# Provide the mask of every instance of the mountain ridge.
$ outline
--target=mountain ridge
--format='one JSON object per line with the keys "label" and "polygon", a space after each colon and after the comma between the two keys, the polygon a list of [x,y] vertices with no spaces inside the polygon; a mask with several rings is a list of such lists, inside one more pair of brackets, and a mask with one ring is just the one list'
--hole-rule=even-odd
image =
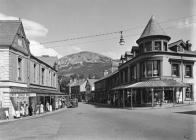
{"label": "mountain ridge", "polygon": [[110,70],[111,68],[114,64],[117,65],[118,63],[118,61],[112,59],[112,58],[93,52],[87,51],[84,51],[80,52],[68,55],[61,58],[58,61],[59,74],[62,75],[66,76],[77,75],[82,75],[82,77],[86,78],[91,76],[96,78],[100,78],[103,77],[103,72],[106,70]]}

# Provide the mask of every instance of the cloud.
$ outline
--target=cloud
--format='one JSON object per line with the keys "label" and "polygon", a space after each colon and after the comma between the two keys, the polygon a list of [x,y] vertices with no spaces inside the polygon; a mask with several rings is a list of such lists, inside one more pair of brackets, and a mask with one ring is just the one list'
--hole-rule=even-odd
{"label": "cloud", "polygon": [[184,28],[196,28],[196,24],[194,20],[192,19],[187,19],[180,21],[177,23],[177,27],[181,29]]}
{"label": "cloud", "polygon": [[53,56],[57,56],[59,58],[63,56],[58,53],[58,52],[51,48],[46,48],[45,46],[34,40],[30,40],[30,50],[33,55],[37,56],[46,55]]}
{"label": "cloud", "polygon": [[[76,46],[66,46],[66,50],[65,48],[66,51],[62,50],[62,51],[64,54],[63,53],[64,56],[69,55],[75,53],[81,52],[82,50],[80,47]],[[61,49],[64,49],[62,46]]]}
{"label": "cloud", "polygon": [[[36,22],[26,19],[21,19],[25,30],[26,35],[30,38],[33,37],[39,37],[46,36],[48,32],[48,29],[42,25]],[[0,13],[0,20],[16,20],[20,19],[18,17],[10,16]]]}
{"label": "cloud", "polygon": [[[58,58],[63,57],[53,49],[51,48],[47,48],[43,45],[42,45],[38,42],[34,40],[31,40],[32,37],[43,37],[47,35],[48,31],[48,29],[42,25],[36,22],[26,19],[21,19],[24,27],[25,33],[27,36],[27,38],[30,38],[30,50],[33,55],[37,56],[46,55],[53,56],[57,56]],[[19,20],[19,18],[18,17],[10,16],[6,15],[2,13],[0,13],[0,20]]]}

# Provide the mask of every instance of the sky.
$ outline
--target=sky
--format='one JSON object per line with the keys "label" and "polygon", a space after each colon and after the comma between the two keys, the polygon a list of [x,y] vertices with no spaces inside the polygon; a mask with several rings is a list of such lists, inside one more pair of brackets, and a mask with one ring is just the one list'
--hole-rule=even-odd
{"label": "sky", "polygon": [[[30,40],[30,50],[35,56],[46,55],[62,57],[63,56],[82,51],[92,51],[112,58],[117,60],[126,51],[131,51],[132,46],[136,45],[136,41],[140,36],[151,16],[154,15],[156,19],[160,24],[164,30],[171,38],[170,43],[182,39],[185,41],[189,39],[192,44],[192,50],[196,50],[196,31],[196,2],[193,0],[121,0],[0,0],[0,20],[5,20],[21,19],[28,39]],[[104,34],[106,33],[112,33],[112,34],[82,39],[64,41],[53,43],[47,43],[45,42],[64,40],[81,37],[95,35]],[[125,45],[123,46],[119,45],[120,33],[121,29],[123,32],[123,36],[125,40]]]}

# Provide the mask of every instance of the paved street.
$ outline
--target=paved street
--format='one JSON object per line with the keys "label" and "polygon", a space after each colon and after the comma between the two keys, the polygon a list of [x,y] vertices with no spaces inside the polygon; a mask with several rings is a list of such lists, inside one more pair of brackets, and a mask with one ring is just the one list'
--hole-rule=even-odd
{"label": "paved street", "polygon": [[[196,138],[196,134],[194,134],[196,128],[195,125],[196,120],[195,109],[195,105],[172,108],[162,109],[137,109],[133,110],[125,109],[115,109],[98,107],[93,105],[84,104],[80,103],[78,108],[64,109],[55,113],[50,114],[36,118],[26,119],[16,121],[12,122],[8,122],[0,123],[0,139],[4,140],[7,139],[25,140],[32,139],[60,139],[58,140],[65,139],[89,139],[93,140],[106,139],[122,139],[157,140],[175,140],[192,139]],[[186,112],[188,111],[194,111],[192,112]]]}

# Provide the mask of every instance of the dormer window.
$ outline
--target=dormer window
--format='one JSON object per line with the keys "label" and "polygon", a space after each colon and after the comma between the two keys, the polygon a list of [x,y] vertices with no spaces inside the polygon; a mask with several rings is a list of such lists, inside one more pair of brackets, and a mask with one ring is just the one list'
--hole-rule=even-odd
{"label": "dormer window", "polygon": [[155,41],[154,44],[154,50],[159,51],[161,50],[161,41]]}
{"label": "dormer window", "polygon": [[178,53],[179,52],[183,52],[183,50],[182,46],[179,45],[177,48]]}

